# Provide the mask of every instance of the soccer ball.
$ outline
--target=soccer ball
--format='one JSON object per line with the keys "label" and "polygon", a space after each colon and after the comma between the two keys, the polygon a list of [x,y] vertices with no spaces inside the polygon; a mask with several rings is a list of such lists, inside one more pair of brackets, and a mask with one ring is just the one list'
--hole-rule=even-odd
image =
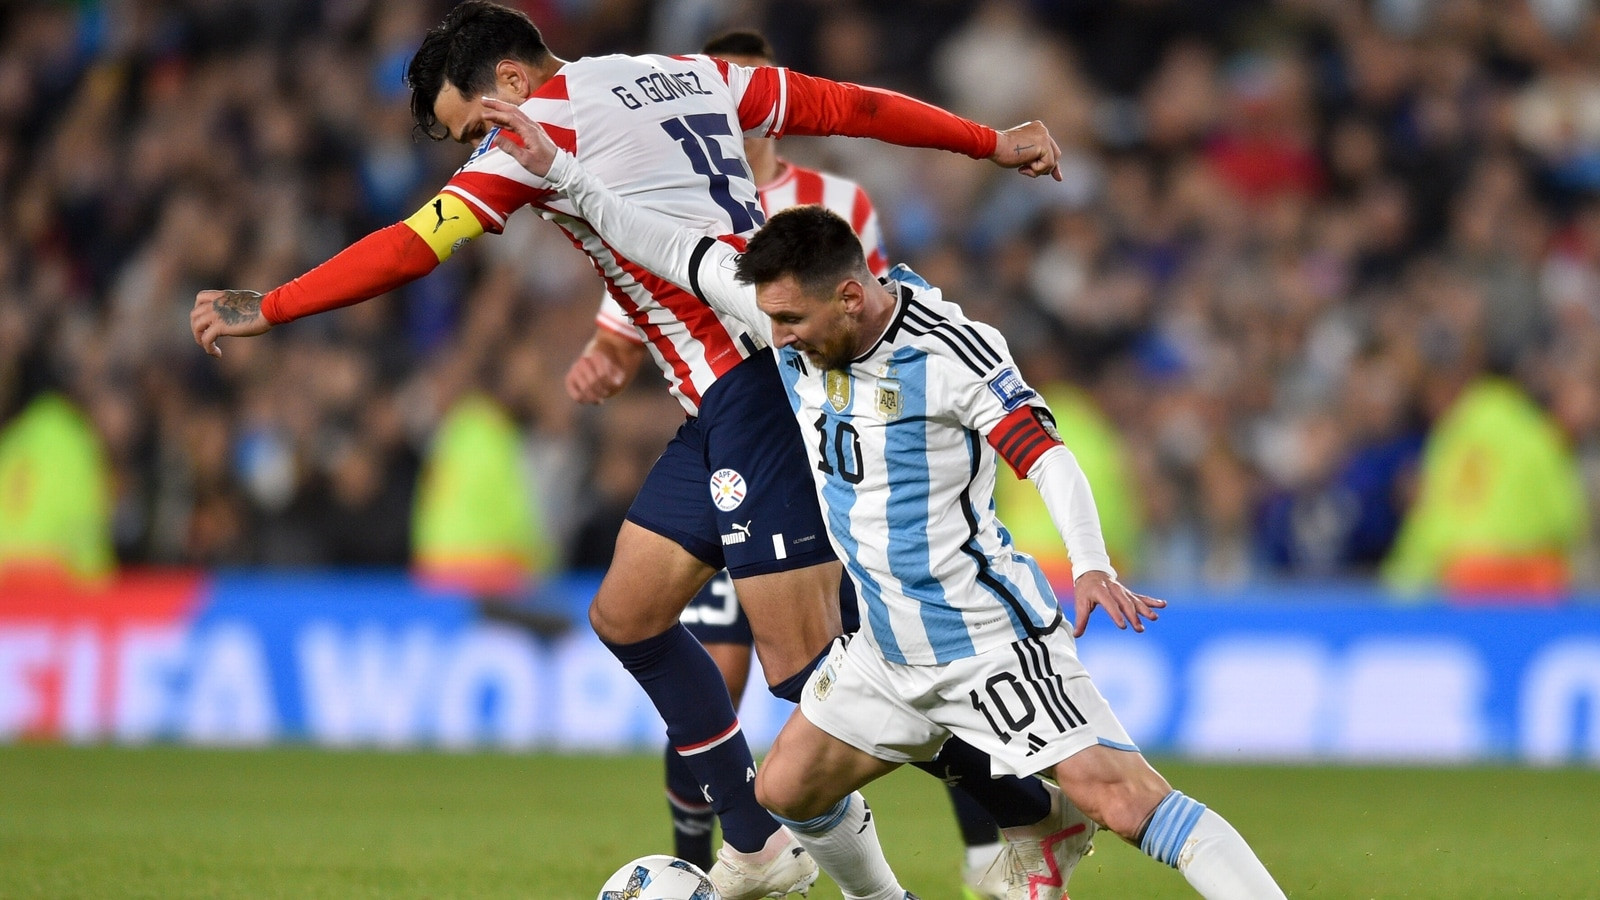
{"label": "soccer ball", "polygon": [[720,900],[707,875],[692,863],[667,855],[653,855],[640,858],[627,863],[610,876],[600,890],[597,900]]}

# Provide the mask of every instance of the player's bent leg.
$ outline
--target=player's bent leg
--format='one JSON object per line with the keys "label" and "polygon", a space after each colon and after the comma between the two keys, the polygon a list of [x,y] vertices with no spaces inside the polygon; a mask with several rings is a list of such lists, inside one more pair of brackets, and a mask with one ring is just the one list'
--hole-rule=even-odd
{"label": "player's bent leg", "polygon": [[1165,779],[1148,764],[1140,753],[1096,744],[1074,754],[1056,765],[1054,772],[1061,789],[1068,798],[1096,823],[1136,844],[1140,830],[1156,806],[1172,789]]}
{"label": "player's bent leg", "polygon": [[898,764],[878,759],[825,733],[797,709],[779,734],[757,777],[757,797],[784,823],[817,862],[836,881],[845,897],[854,900],[902,900],[906,895],[884,857],[871,811],[857,788],[894,769]]}
{"label": "player's bent leg", "polygon": [[1202,897],[1212,900],[1278,900],[1285,896],[1243,838],[1226,820],[1200,803],[1175,790],[1137,752],[1096,745],[1059,763],[1055,770],[1064,792],[1102,823],[1153,858],[1179,870]]}
{"label": "player's bent leg", "polygon": [[[769,687],[777,694],[792,700],[809,674],[809,669],[833,639],[842,633],[838,596],[842,567],[836,560],[799,568],[761,574],[735,577],[735,586],[740,602],[749,621],[755,644]],[[796,689],[779,691],[786,681]]]}
{"label": "player's bent leg", "polygon": [[677,618],[693,594],[716,570],[668,539],[628,521],[619,534],[617,554],[590,609],[591,622],[602,641],[643,688],[667,725],[669,743],[684,757],[698,784],[697,796],[711,804],[723,826],[724,840],[740,851],[760,852],[779,829],[756,801],[753,788],[754,765],[717,666]]}
{"label": "player's bent leg", "polygon": [[[703,800],[698,780],[685,760],[669,742],[665,748],[664,763],[667,796],[674,837],[674,855],[709,871],[712,865],[712,826],[714,815],[711,805]],[[734,709],[738,709],[749,673],[751,654],[750,645],[742,643],[704,642],[703,646],[723,675]]]}
{"label": "player's bent leg", "polygon": [[613,643],[633,643],[662,633],[678,623],[680,615],[698,590],[715,574],[716,570],[672,540],[626,520],[619,532],[613,559],[589,608],[590,623],[598,637]]}

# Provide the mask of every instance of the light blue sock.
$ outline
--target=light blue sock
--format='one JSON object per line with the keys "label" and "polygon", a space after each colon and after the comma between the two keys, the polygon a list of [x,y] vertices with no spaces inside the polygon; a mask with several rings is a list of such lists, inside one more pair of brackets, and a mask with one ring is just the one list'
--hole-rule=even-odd
{"label": "light blue sock", "polygon": [[1179,791],[1173,790],[1159,803],[1152,815],[1140,842],[1140,849],[1150,857],[1177,869],[1180,851],[1206,809],[1204,805],[1188,797]]}
{"label": "light blue sock", "polygon": [[1208,900],[1283,900],[1284,894],[1240,834],[1222,817],[1177,790],[1164,797],[1152,815],[1140,844],[1141,850],[1153,858],[1177,869],[1200,895]]}

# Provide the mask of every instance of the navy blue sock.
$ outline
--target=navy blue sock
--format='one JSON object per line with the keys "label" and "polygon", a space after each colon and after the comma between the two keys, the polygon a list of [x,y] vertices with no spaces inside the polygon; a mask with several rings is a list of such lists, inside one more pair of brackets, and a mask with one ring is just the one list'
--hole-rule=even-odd
{"label": "navy blue sock", "polygon": [[740,852],[758,852],[779,826],[754,798],[754,760],[736,718],[722,675],[709,655],[681,623],[661,634],[632,644],[618,644],[602,641],[647,693],[666,725],[670,744],[681,754],[697,782],[699,796],[708,798],[722,826],[724,840]]}
{"label": "navy blue sock", "polygon": [[811,662],[807,664],[798,672],[775,685],[769,686],[769,692],[776,697],[795,703],[799,702],[802,690],[811,673],[826,657],[830,651],[832,646],[831,641],[829,646],[824,648]]}
{"label": "navy blue sock", "polygon": [[1021,779],[1014,776],[990,777],[990,756],[977,748],[953,736],[945,743],[933,761],[912,764],[950,784],[959,786],[990,814],[999,827],[1006,828],[1034,824],[1050,814],[1050,796],[1038,778]]}
{"label": "navy blue sock", "polygon": [[664,754],[666,788],[674,834],[674,856],[691,862],[703,870],[709,870],[712,865],[712,833],[715,816],[710,804],[705,802],[693,773],[680,755],[669,743]]}
{"label": "navy blue sock", "polygon": [[970,847],[998,843],[1001,838],[996,821],[983,807],[962,788],[954,785],[948,785],[947,787],[960,831],[965,845]]}

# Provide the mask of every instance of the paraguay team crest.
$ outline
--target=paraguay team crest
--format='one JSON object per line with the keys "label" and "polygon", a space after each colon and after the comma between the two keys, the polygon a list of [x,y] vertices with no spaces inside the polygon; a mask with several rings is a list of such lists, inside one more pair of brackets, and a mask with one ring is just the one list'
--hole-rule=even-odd
{"label": "paraguay team crest", "polygon": [[880,378],[877,382],[876,396],[878,413],[886,420],[891,420],[900,416],[903,408],[899,381],[894,379]]}
{"label": "paraguay team crest", "polygon": [[837,412],[842,412],[850,405],[852,393],[851,377],[848,371],[831,369],[825,373],[825,391],[830,406]]}
{"label": "paraguay team crest", "polygon": [[737,471],[724,467],[712,474],[709,483],[711,495],[714,503],[719,510],[726,512],[734,510],[741,504],[747,493],[746,482]]}

